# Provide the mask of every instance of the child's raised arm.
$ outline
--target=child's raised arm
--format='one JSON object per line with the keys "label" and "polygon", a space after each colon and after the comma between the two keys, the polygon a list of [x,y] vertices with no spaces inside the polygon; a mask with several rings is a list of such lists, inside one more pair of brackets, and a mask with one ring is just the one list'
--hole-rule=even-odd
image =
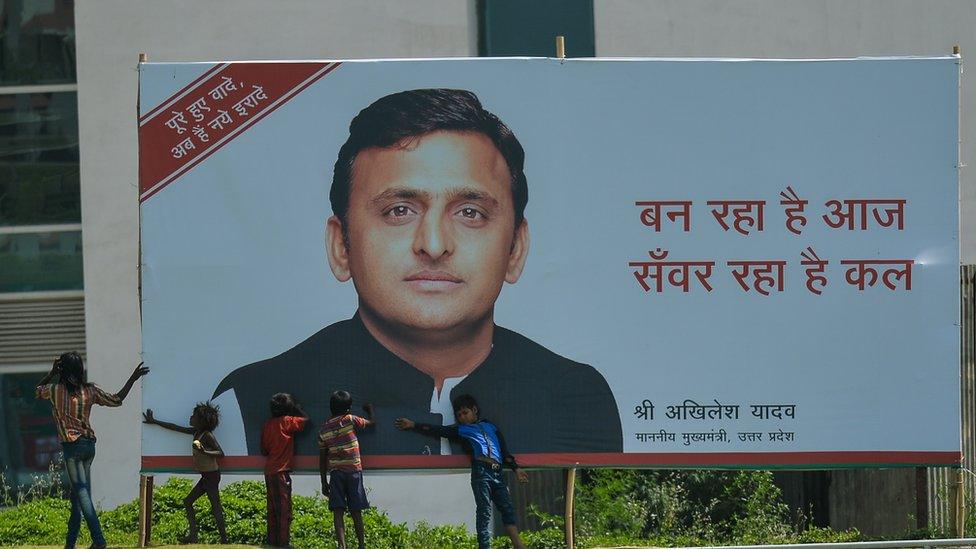
{"label": "child's raised arm", "polygon": [[363,409],[367,414],[365,426],[368,427],[375,425],[374,413],[374,409],[373,404],[367,403],[363,405]]}
{"label": "child's raised arm", "polygon": [[440,437],[444,437],[454,439],[459,439],[458,425],[456,424],[445,426],[422,423],[417,423],[407,418],[397,418],[394,423],[397,428],[403,430],[413,430],[429,436]]}
{"label": "child's raised arm", "polygon": [[155,418],[151,409],[148,409],[143,413],[144,423],[152,425],[157,425],[166,429],[186,434],[194,434],[195,430],[190,427],[186,427],[163,421],[158,420]]}
{"label": "child's raised arm", "polygon": [[60,358],[56,357],[52,364],[52,368],[37,384],[38,387],[40,387],[48,384],[54,377],[60,373],[61,365]]}
{"label": "child's raised arm", "polygon": [[122,402],[127,396],[136,380],[149,373],[149,368],[144,365],[144,362],[140,362],[136,367],[124,385],[115,395]]}

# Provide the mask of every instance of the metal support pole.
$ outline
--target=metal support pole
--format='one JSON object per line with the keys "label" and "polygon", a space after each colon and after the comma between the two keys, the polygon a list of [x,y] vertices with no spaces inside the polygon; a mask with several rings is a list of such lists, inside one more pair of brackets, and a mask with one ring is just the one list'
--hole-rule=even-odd
{"label": "metal support pole", "polygon": [[565,41],[564,36],[556,36],[555,40],[556,50],[556,58],[561,59],[565,59]]}

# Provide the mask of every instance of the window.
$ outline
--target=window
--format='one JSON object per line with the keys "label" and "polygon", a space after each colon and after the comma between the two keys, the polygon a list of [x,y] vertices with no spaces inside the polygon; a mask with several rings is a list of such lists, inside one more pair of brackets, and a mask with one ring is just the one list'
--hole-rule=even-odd
{"label": "window", "polygon": [[70,223],[80,223],[79,161],[76,92],[5,94],[0,86],[0,226]]}
{"label": "window", "polygon": [[0,463],[8,489],[33,484],[36,475],[48,472],[50,467],[58,461],[61,449],[49,403],[34,398],[34,391],[37,383],[44,374],[40,372],[29,373],[10,373],[0,374],[0,389],[2,396],[0,431]]}
{"label": "window", "polygon": [[0,292],[25,292],[71,290],[82,290],[82,258],[81,233],[77,230],[60,230],[47,232],[29,232],[0,234]]}
{"label": "window", "polygon": [[566,56],[571,57],[593,57],[595,52],[593,0],[478,0],[479,33],[479,56],[530,56],[555,57],[555,37],[561,35],[566,37]]}
{"label": "window", "polygon": [[0,295],[25,292],[76,291],[83,289],[82,266],[80,189],[73,0],[0,0]]}
{"label": "window", "polygon": [[0,85],[70,83],[76,83],[73,0],[0,0]]}

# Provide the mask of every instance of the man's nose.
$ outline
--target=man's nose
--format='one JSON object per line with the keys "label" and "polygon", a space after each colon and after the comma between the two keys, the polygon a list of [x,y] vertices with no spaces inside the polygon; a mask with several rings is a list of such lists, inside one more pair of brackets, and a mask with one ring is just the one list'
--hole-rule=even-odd
{"label": "man's nose", "polygon": [[423,217],[416,232],[413,247],[414,253],[427,256],[432,260],[436,261],[452,253],[454,244],[452,229],[449,224],[449,219],[444,215],[427,212]]}

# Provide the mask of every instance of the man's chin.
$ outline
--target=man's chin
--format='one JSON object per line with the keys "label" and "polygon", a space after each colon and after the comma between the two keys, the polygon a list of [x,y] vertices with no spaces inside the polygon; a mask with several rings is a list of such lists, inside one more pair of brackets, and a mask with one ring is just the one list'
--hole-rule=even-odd
{"label": "man's chin", "polygon": [[432,334],[451,332],[462,328],[467,325],[471,324],[471,322],[454,316],[417,314],[400,319],[398,323],[405,331],[414,332],[429,332]]}
{"label": "man's chin", "polygon": [[421,309],[398,311],[395,315],[386,310],[386,314],[381,314],[379,319],[387,331],[400,333],[405,336],[413,338],[426,335],[434,338],[445,335],[458,335],[466,331],[475,331],[486,322],[491,322],[491,315],[471,316],[462,314],[457,311],[423,308]]}

